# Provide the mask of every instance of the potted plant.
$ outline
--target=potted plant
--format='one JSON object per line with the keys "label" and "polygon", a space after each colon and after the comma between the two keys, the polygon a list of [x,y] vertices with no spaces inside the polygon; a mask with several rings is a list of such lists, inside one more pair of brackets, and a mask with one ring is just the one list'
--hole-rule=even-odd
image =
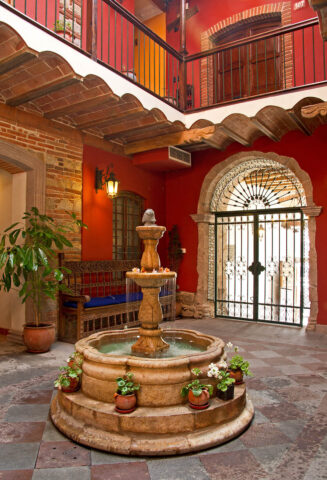
{"label": "potted plant", "polygon": [[[249,362],[244,360],[242,356],[237,354],[232,357],[228,363],[228,369],[231,377],[235,379],[235,385],[243,383],[243,376],[253,376],[249,369]],[[233,348],[235,352],[238,352],[238,347],[236,346],[234,347],[230,342],[225,345],[229,350]]]}
{"label": "potted plant", "polygon": [[116,411],[120,413],[130,413],[135,410],[137,401],[135,392],[140,389],[140,385],[134,383],[133,378],[133,373],[129,372],[122,377],[118,377],[116,380],[118,388],[114,395],[115,407]]}
{"label": "potted plant", "polygon": [[54,25],[54,31],[60,36],[66,39],[71,42],[72,40],[72,26],[71,22],[57,19]]}
{"label": "potted plant", "polygon": [[220,374],[218,378],[219,380],[217,384],[217,396],[224,401],[233,399],[234,395],[234,387],[235,379],[231,377],[229,372],[224,370],[220,370]]}
{"label": "potted plant", "polygon": [[71,368],[68,366],[65,367],[60,367],[60,371],[63,373],[60,373],[54,383],[54,386],[63,392],[67,393],[71,393],[77,391],[80,387],[80,376],[83,371],[75,366],[75,368]]}
{"label": "potted plant", "polygon": [[76,368],[81,368],[84,359],[83,354],[82,354],[76,351],[75,351],[68,357],[67,362],[68,366],[73,369]]}
{"label": "potted plant", "polygon": [[0,281],[0,289],[8,292],[12,289],[16,288],[23,303],[30,298],[33,309],[34,322],[24,324],[23,338],[29,352],[36,353],[42,353],[48,351],[55,338],[55,330],[54,325],[48,322],[42,322],[42,312],[45,299],[49,298],[55,301],[58,290],[67,291],[67,287],[61,282],[63,278],[63,272],[70,272],[65,267],[57,268],[56,263],[56,254],[55,247],[60,250],[65,247],[72,247],[72,243],[64,235],[73,230],[73,226],[86,227],[81,221],[76,219],[76,214],[71,214],[72,224],[65,226],[55,224],[53,218],[40,213],[36,207],[32,207],[31,211],[25,212],[21,222],[17,222],[8,227],[0,237],[0,267],[3,271]]}
{"label": "potted plant", "polygon": [[[188,396],[189,406],[195,409],[203,409],[208,408],[209,404],[209,399],[213,392],[213,386],[210,384],[202,384],[198,378],[196,378],[192,382],[185,386],[181,388],[181,393],[182,397]],[[197,377],[203,372],[198,368],[193,368],[192,373]]]}

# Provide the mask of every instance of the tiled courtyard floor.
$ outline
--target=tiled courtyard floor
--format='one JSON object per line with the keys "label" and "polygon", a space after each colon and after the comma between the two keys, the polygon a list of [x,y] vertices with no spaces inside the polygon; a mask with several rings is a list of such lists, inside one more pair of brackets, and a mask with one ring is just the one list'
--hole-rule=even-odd
{"label": "tiled courtyard floor", "polygon": [[[73,443],[59,433],[48,418],[49,406],[53,391],[53,381],[59,366],[63,364],[74,346],[57,342],[49,353],[33,356],[0,340],[0,480],[203,480],[327,480],[327,337],[316,333],[306,333],[302,330],[214,319],[198,320],[183,320],[174,323],[180,328],[191,328],[215,335],[239,345],[241,353],[250,362],[254,377],[247,380],[248,392],[254,404],[256,413],[254,421],[242,436],[224,445],[196,454],[162,458],[130,458],[89,449]],[[172,324],[164,324],[169,328]]]}

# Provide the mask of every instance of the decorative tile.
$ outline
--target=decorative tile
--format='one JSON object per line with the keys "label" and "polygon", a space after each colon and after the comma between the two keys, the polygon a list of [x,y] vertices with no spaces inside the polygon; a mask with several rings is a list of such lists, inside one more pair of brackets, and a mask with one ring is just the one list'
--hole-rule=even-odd
{"label": "decorative tile", "polygon": [[[160,459],[148,460],[147,464],[149,471],[151,480],[166,480],[170,479],[183,480],[210,480],[211,478],[207,473],[205,468],[204,468],[202,459],[212,456],[210,455],[204,455],[200,457],[191,456],[183,457],[175,457],[164,459]],[[222,455],[230,455],[227,453],[223,453]]]}
{"label": "decorative tile", "polygon": [[11,443],[34,442],[40,442],[42,438],[43,433],[45,426],[45,422],[23,422],[21,423],[0,423],[0,444],[5,443]]}
{"label": "decorative tile", "polygon": [[109,465],[97,465],[91,467],[91,480],[134,480],[153,480],[161,477],[150,477],[148,469],[146,462],[133,462],[131,463],[117,463]]}
{"label": "decorative tile", "polygon": [[90,465],[90,450],[68,441],[61,442],[51,442],[41,443],[36,465],[36,468],[40,469],[45,468],[71,467],[76,466]]}
{"label": "decorative tile", "polygon": [[262,446],[262,447],[251,448],[250,451],[265,470],[266,472],[270,473],[274,471],[278,466],[283,456],[286,455],[290,444],[282,444]]}
{"label": "decorative tile", "polygon": [[272,422],[279,422],[289,420],[295,420],[298,418],[307,416],[301,410],[294,405],[290,403],[285,402],[278,405],[272,405],[263,407],[259,407],[259,409],[263,415],[267,418]]}

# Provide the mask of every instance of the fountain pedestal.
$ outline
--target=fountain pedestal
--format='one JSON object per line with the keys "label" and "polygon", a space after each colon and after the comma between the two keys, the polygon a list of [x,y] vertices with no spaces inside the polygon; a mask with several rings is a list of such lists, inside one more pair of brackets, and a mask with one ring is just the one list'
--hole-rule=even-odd
{"label": "fountain pedestal", "polygon": [[162,320],[162,312],[159,300],[159,295],[161,288],[167,280],[176,278],[176,272],[158,272],[160,265],[160,259],[156,249],[159,241],[166,229],[164,226],[150,225],[152,226],[140,226],[136,228],[137,233],[143,241],[145,248],[141,260],[141,267],[144,272],[127,272],[126,277],[135,281],[142,289],[143,297],[139,311],[139,318],[141,325],[139,332],[139,338],[131,348],[134,353],[140,353],[150,355],[168,349],[169,345],[161,338],[162,332],[158,325]]}

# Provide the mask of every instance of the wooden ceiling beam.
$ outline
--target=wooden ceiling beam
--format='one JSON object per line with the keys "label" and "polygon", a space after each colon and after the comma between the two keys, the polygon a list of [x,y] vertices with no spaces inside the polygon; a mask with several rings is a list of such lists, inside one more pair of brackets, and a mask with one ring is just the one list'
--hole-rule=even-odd
{"label": "wooden ceiling beam", "polygon": [[43,85],[17,96],[8,99],[6,102],[7,105],[15,107],[36,99],[64,88],[70,86],[75,83],[81,82],[81,79],[74,74],[70,74]]}
{"label": "wooden ceiling beam", "polygon": [[109,103],[116,101],[114,94],[105,94],[101,95],[69,105],[67,105],[58,109],[49,111],[44,113],[44,117],[49,119],[53,119],[79,112],[85,109],[90,109],[101,104],[103,105]]}
{"label": "wooden ceiling beam", "polygon": [[266,136],[275,142],[279,142],[280,140],[280,136],[276,135],[272,130],[267,127],[258,120],[255,118],[251,118],[251,122],[255,125],[255,127],[259,130]]}
{"label": "wooden ceiling beam", "polygon": [[27,47],[25,47],[6,58],[0,62],[0,75],[4,74],[28,62],[37,57],[37,54],[31,50]]}
{"label": "wooden ceiling beam", "polygon": [[124,150],[127,155],[151,150],[166,147],[170,145],[177,145],[184,146],[185,144],[200,143],[204,141],[204,139],[210,138],[214,134],[216,130],[216,126],[215,125],[197,129],[192,129],[159,136],[144,140],[129,143],[126,145]]}
{"label": "wooden ceiling beam", "polygon": [[224,125],[220,125],[219,128],[219,130],[232,139],[237,142],[244,146],[250,146],[250,142],[244,138],[242,137],[234,131]]}
{"label": "wooden ceiling beam", "polygon": [[110,140],[122,137],[126,134],[128,135],[132,135],[139,132],[143,130],[150,131],[167,123],[167,120],[162,120],[148,124],[141,125],[137,127],[133,126],[127,127],[121,127],[121,126],[114,131],[112,131],[114,132],[104,136],[105,141],[106,140]]}
{"label": "wooden ceiling beam", "polygon": [[166,4],[165,0],[152,0],[155,5],[163,12],[166,12]]}
{"label": "wooden ceiling beam", "polygon": [[104,128],[108,127],[109,128],[111,124],[119,119],[119,122],[132,119],[138,117],[142,115],[142,113],[147,114],[143,107],[139,106],[127,111],[126,115],[119,115],[119,114],[107,116],[106,118],[103,117],[99,119],[81,124],[76,124],[76,128],[80,130],[84,130],[96,127],[99,128]]}

